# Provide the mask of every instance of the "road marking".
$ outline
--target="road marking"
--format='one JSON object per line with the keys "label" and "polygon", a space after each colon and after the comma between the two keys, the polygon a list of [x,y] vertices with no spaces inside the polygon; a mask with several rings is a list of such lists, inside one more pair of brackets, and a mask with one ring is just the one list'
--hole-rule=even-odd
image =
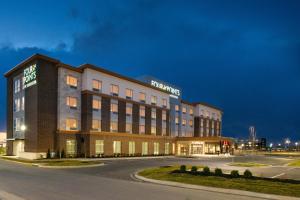
{"label": "road marking", "polygon": [[277,177],[285,175],[285,173],[281,173],[281,174],[276,175],[270,178],[277,178]]}

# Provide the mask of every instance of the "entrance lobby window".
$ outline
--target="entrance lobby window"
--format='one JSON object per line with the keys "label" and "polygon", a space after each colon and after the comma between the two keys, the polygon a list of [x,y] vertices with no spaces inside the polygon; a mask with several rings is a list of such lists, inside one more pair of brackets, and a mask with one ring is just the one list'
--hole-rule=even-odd
{"label": "entrance lobby window", "polygon": [[154,155],[158,155],[159,153],[159,143],[155,142],[154,143]]}
{"label": "entrance lobby window", "polygon": [[148,142],[142,142],[142,155],[148,155]]}
{"label": "entrance lobby window", "polygon": [[66,140],[66,152],[67,156],[75,156],[76,152],[76,140]]}

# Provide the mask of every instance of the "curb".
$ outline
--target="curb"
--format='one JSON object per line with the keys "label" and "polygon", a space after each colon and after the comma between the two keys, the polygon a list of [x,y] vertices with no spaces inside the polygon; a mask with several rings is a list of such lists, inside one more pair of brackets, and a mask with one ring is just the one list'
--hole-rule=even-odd
{"label": "curb", "polygon": [[188,189],[201,190],[205,191],[223,193],[227,194],[231,194],[241,196],[245,196],[259,198],[277,200],[283,200],[281,199],[290,200],[299,200],[300,198],[295,197],[283,196],[279,195],[267,194],[253,192],[241,190],[232,189],[228,189],[212,187],[195,185],[182,183],[168,181],[164,181],[146,178],[137,174],[141,171],[138,171],[134,173],[134,177],[139,180],[145,182],[156,184],[183,188]]}
{"label": "curb", "polygon": [[73,166],[50,166],[39,164],[34,164],[31,166],[35,166],[41,168],[57,169],[71,169],[82,168],[86,168],[97,167],[106,165],[104,163],[100,163],[100,164],[87,165]]}

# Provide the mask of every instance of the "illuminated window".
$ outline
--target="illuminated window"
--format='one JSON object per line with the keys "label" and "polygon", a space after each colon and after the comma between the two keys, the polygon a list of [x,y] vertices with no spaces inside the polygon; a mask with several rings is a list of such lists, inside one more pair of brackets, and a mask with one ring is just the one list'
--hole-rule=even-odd
{"label": "illuminated window", "polygon": [[168,155],[169,153],[170,144],[169,143],[165,143],[165,155]]}
{"label": "illuminated window", "polygon": [[130,123],[126,123],[126,132],[128,133],[132,133],[132,124]]}
{"label": "illuminated window", "polygon": [[179,105],[175,105],[175,111],[178,112],[179,110]]}
{"label": "illuminated window", "polygon": [[202,118],[200,121],[200,126],[203,127],[204,120]]}
{"label": "illuminated window", "polygon": [[159,153],[159,143],[155,142],[154,143],[154,155],[158,155]]}
{"label": "illuminated window", "polygon": [[111,121],[110,126],[110,131],[113,132],[117,132],[118,130],[118,123],[114,121]]}
{"label": "illuminated window", "polygon": [[24,112],[25,106],[25,99],[23,95],[21,105],[21,110],[23,110]]}
{"label": "illuminated window", "polygon": [[189,109],[189,114],[192,115],[193,115],[194,112],[192,108]]}
{"label": "illuminated window", "polygon": [[157,97],[155,96],[151,96],[151,103],[152,105],[156,105],[157,103]]}
{"label": "illuminated window", "polygon": [[133,90],[130,89],[126,89],[126,98],[128,99],[132,99],[133,97]]}
{"label": "illuminated window", "polygon": [[132,107],[130,105],[126,105],[126,114],[127,116],[131,116],[132,114]]}
{"label": "illuminated window", "polygon": [[162,101],[162,105],[163,107],[167,107],[167,100],[163,98]]}
{"label": "illuminated window", "polygon": [[182,125],[185,126],[186,124],[186,119],[183,119],[182,121]]}
{"label": "illuminated window", "polygon": [[146,94],[141,92],[140,94],[139,92],[139,98],[140,102],[141,102],[145,103],[146,99]]}
{"label": "illuminated window", "polygon": [[145,125],[139,125],[139,133],[141,134],[145,134]]}
{"label": "illuminated window", "polygon": [[180,124],[179,123],[179,118],[177,117],[176,116],[175,121],[176,125]]}
{"label": "illuminated window", "polygon": [[101,109],[101,101],[98,99],[93,99],[93,100],[92,104],[93,110],[97,111]]}
{"label": "illuminated window", "polygon": [[98,80],[94,79],[92,81],[92,86],[94,91],[100,91],[102,88],[102,82]]}
{"label": "illuminated window", "polygon": [[189,120],[189,124],[192,128],[193,124],[193,120]]}
{"label": "illuminated window", "polygon": [[16,112],[20,111],[20,99],[18,98],[14,100],[14,112]]}
{"label": "illuminated window", "polygon": [[67,97],[66,100],[66,105],[70,107],[71,108],[77,108],[77,98],[73,97]]}
{"label": "illuminated window", "polygon": [[116,154],[120,154],[121,152],[121,141],[113,141],[113,153]]}
{"label": "illuminated window", "polygon": [[140,117],[144,118],[145,116],[145,106],[140,106]]}
{"label": "illuminated window", "polygon": [[129,148],[128,146],[129,150],[129,155],[134,155],[135,153],[135,142],[133,141],[129,141],[128,145],[129,143]]}
{"label": "illuminated window", "polygon": [[16,93],[20,92],[21,88],[21,83],[20,79],[16,79],[14,82],[14,92]]}
{"label": "illuminated window", "polygon": [[206,127],[209,128],[209,120],[207,120],[206,123]]}
{"label": "illuminated window", "polygon": [[162,135],[165,136],[167,131],[167,129],[166,128],[162,128]]}
{"label": "illuminated window", "polygon": [[163,110],[162,113],[162,120],[165,121],[167,120],[167,115],[165,110]]}
{"label": "illuminated window", "polygon": [[186,114],[187,109],[185,108],[187,107],[182,107],[182,113],[185,114]]}
{"label": "illuminated window", "polygon": [[142,155],[148,155],[148,142],[142,142]]}
{"label": "illuminated window", "polygon": [[152,119],[156,119],[156,109],[152,109],[151,112],[151,117]]}
{"label": "illuminated window", "polygon": [[69,130],[77,130],[78,126],[77,124],[77,120],[75,119],[69,118],[67,119],[66,120],[66,129]]}
{"label": "illuminated window", "polygon": [[75,156],[76,154],[76,148],[77,150],[76,145],[76,140],[66,140],[66,152],[67,156]]}
{"label": "illuminated window", "polygon": [[21,119],[23,118],[15,118],[13,122],[13,129],[16,131],[20,131],[21,129],[21,125],[23,120]]}
{"label": "illuminated window", "polygon": [[104,154],[104,141],[102,140],[95,140],[95,153],[96,155],[103,154]]}
{"label": "illuminated window", "polygon": [[111,112],[114,113],[118,113],[118,104],[116,103],[111,103]]}
{"label": "illuminated window", "polygon": [[101,125],[100,120],[93,119],[92,122],[92,130],[95,130],[100,131],[101,129]]}
{"label": "illuminated window", "polygon": [[151,126],[151,133],[152,135],[156,135],[156,126]]}
{"label": "illuminated window", "polygon": [[119,86],[112,84],[111,85],[111,89],[110,87],[111,90],[110,91],[112,95],[117,96],[118,96],[119,92]]}
{"label": "illuminated window", "polygon": [[77,83],[77,78],[70,75],[67,75],[67,84],[72,87],[77,88],[78,82]]}

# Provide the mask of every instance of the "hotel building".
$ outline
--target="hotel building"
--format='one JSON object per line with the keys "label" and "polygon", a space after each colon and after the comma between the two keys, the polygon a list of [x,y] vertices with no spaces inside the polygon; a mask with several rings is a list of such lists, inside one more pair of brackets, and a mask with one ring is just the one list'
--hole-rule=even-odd
{"label": "hotel building", "polygon": [[182,100],[179,88],[149,76],[133,79],[90,64],[85,64],[78,67],[74,67],[63,63],[58,60],[39,54],[35,54],[16,66],[5,74],[7,81],[7,154],[33,159],[47,156],[45,155],[49,151],[54,153],[63,151],[67,157],[89,157],[167,155],[195,155],[221,153],[229,150],[231,144],[230,140],[221,136],[222,124],[222,111],[216,107],[201,103],[190,103]]}

